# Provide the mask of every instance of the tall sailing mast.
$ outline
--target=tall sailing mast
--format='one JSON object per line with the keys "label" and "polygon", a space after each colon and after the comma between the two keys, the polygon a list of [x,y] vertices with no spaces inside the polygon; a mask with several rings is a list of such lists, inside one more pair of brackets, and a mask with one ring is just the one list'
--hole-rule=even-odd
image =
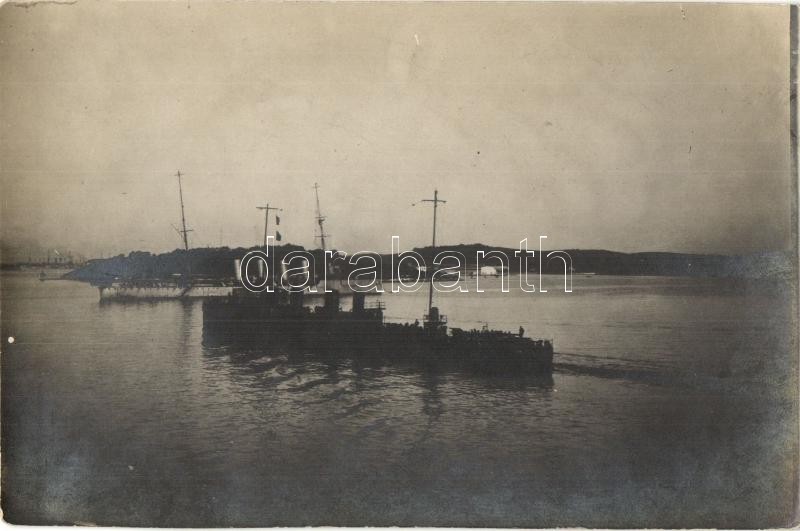
{"label": "tall sailing mast", "polygon": [[321,213],[319,197],[318,191],[320,186],[315,182],[313,188],[315,189],[316,205],[316,220],[319,227],[319,235],[316,235],[315,238],[319,238],[321,242],[321,246],[323,253],[327,250],[325,237],[330,235],[325,233],[324,226],[325,217]]}
{"label": "tall sailing mast", "polygon": [[[436,255],[436,235],[437,213],[438,203],[446,203],[446,200],[438,199],[438,190],[435,190],[433,199],[424,199],[420,202],[429,202],[433,203],[433,224],[432,247],[432,253],[435,258]],[[431,264],[429,278],[428,316],[431,316],[433,289],[433,275],[434,269],[433,264]],[[426,274],[428,271],[426,267]]]}
{"label": "tall sailing mast", "polygon": [[182,192],[182,186],[181,177],[185,174],[182,174],[179,169],[175,175],[177,177],[179,186],[179,194],[181,210],[182,230],[178,231],[182,236],[184,244],[185,250],[189,250],[187,233],[193,230],[186,228],[185,212],[183,199]]}

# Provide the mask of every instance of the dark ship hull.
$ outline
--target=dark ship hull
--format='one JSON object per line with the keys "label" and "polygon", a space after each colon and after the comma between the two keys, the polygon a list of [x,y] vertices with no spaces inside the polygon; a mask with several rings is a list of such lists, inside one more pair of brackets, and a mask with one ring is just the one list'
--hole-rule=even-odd
{"label": "dark ship hull", "polygon": [[382,307],[365,308],[363,295],[353,294],[353,311],[341,311],[337,293],[326,294],[325,305],[309,308],[303,305],[302,293],[276,293],[257,295],[246,292],[238,292],[229,297],[208,299],[203,302],[203,325],[204,343],[210,346],[229,345],[286,346],[295,347],[322,357],[339,357],[366,358],[386,362],[411,363],[423,366],[476,371],[487,374],[508,373],[549,374],[553,366],[553,348],[551,341],[535,340],[499,331],[448,329],[443,318],[437,314],[420,325],[384,323]]}

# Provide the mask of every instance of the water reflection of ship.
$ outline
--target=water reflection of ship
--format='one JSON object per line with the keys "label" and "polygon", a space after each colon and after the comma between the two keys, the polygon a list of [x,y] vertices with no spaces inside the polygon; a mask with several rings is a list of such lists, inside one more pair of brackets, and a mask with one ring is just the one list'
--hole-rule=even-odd
{"label": "water reflection of ship", "polygon": [[470,370],[459,370],[458,366],[438,364],[425,364],[399,357],[392,359],[376,355],[368,356],[349,353],[345,348],[333,355],[322,355],[318,345],[304,346],[288,342],[264,342],[257,345],[232,343],[222,345],[205,336],[203,354],[217,366],[221,363],[229,364],[237,370],[225,372],[236,379],[250,378],[254,375],[264,375],[248,381],[272,385],[296,380],[299,388],[307,388],[309,379],[333,383],[345,378],[354,382],[356,392],[364,389],[359,383],[397,376],[405,378],[418,378],[419,385],[428,391],[421,395],[426,414],[435,414],[441,407],[438,386],[447,383],[447,375],[465,378],[486,391],[515,391],[536,388],[551,391],[554,385],[553,376],[550,372],[483,373]]}
{"label": "water reflection of ship", "polygon": [[[205,300],[203,304],[204,340],[210,344],[253,342],[262,344],[283,343],[314,348],[320,354],[344,353],[349,356],[376,357],[387,360],[413,361],[425,365],[458,367],[487,373],[516,371],[550,373],[553,366],[553,341],[526,338],[521,326],[518,334],[487,329],[474,330],[447,327],[447,318],[433,304],[433,285],[429,282],[428,311],[421,322],[400,324],[384,322],[383,305],[380,301],[367,307],[364,293],[352,293],[352,310],[341,310],[339,292],[324,293],[324,304],[310,308],[304,304],[304,290],[293,291],[282,289],[272,276],[260,279],[255,285],[272,284],[272,292],[253,293],[243,288],[235,288],[230,296]],[[441,200],[436,192],[432,201],[434,209],[433,249],[436,244],[436,210]]]}

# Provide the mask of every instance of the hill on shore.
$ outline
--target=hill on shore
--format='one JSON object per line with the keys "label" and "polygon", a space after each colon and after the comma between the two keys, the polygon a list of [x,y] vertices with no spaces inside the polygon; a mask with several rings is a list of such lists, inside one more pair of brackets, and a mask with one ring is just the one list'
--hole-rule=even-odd
{"label": "hill on shore", "polygon": [[[598,275],[681,276],[751,278],[789,278],[792,273],[792,262],[790,254],[777,252],[735,256],[657,252],[625,253],[603,250],[582,250],[570,249],[565,251],[569,255],[574,273],[594,273]],[[217,280],[235,280],[235,260],[240,259],[249,251],[263,248],[232,248],[222,247],[178,250],[160,254],[138,251],[103,259],[91,259],[85,265],[66,274],[63,278],[105,285],[115,280],[156,279],[168,279],[187,274],[193,277]],[[436,253],[453,252],[462,254],[464,269],[475,269],[478,265],[478,252],[494,253],[494,257],[481,261],[481,265],[499,265],[503,256],[511,273],[519,273],[524,265],[515,254],[516,249],[489,246],[482,244],[460,244],[437,247]],[[412,261],[407,260],[398,265],[396,256],[375,253],[374,257],[379,265],[382,278],[391,278],[394,263],[394,276],[414,272]],[[543,251],[541,272],[548,274],[564,274],[564,261],[547,257],[548,251]],[[270,253],[278,261],[291,251],[304,251],[302,247],[290,244],[270,248]],[[318,249],[308,251],[314,258],[314,269],[320,275],[323,270],[323,252]],[[432,247],[414,248],[426,263],[432,263],[434,254]],[[528,272],[539,272],[540,258],[536,256],[528,260]],[[337,268],[347,274],[358,266],[337,260]]]}

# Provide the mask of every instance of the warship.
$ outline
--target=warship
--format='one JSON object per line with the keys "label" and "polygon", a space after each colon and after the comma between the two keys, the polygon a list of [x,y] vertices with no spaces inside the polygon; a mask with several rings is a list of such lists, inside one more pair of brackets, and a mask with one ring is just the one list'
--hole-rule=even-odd
{"label": "warship", "polygon": [[[341,303],[342,295],[335,290],[324,293],[323,304],[309,306],[305,290],[283,289],[275,277],[267,271],[257,284],[269,284],[273,289],[256,293],[242,287],[235,287],[229,296],[204,299],[203,304],[203,340],[206,345],[250,344],[263,346],[286,345],[300,347],[317,356],[345,356],[353,358],[377,358],[388,363],[393,362],[413,363],[428,367],[452,368],[490,373],[508,373],[549,374],[553,369],[553,340],[525,338],[522,327],[517,334],[485,328],[468,330],[448,326],[447,319],[433,303],[433,283],[429,281],[428,310],[420,323],[386,323],[383,300],[366,305],[365,293],[353,292],[351,308],[343,311]],[[434,211],[433,247],[436,245],[436,209],[441,201],[436,190],[432,200]]]}

